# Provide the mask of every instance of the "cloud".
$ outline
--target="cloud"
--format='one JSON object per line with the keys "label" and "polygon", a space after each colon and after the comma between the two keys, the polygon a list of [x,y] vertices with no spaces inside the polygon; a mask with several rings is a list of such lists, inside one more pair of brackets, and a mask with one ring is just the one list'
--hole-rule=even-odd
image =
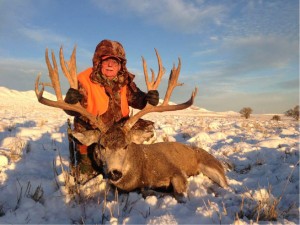
{"label": "cloud", "polygon": [[271,68],[278,68],[276,69],[284,68],[291,64],[296,62],[298,57],[298,42],[295,40],[289,40],[284,37],[276,36],[248,36],[250,37],[245,37],[230,39],[224,41],[223,49],[230,55],[232,61],[236,62],[237,65],[232,69],[236,70],[236,67],[243,68],[246,70],[253,70]]}
{"label": "cloud", "polygon": [[234,2],[229,2],[228,4],[230,7],[230,15],[226,21],[226,25],[227,29],[224,31],[224,35],[229,36],[242,36],[267,35],[282,35],[292,37],[298,36],[299,30],[299,1],[261,1],[235,1],[236,4],[231,4]]}
{"label": "cloud", "polygon": [[[51,80],[48,76],[48,71],[45,63],[43,59],[41,58],[22,59],[18,58],[0,58],[0,67],[1,85],[10,88],[20,90],[24,90],[24,91],[33,89],[35,80],[38,74],[42,74],[41,80],[44,82],[48,82]],[[61,74],[60,79],[62,88],[65,93],[69,85],[66,79],[62,74],[62,73],[59,67],[59,74]],[[51,88],[48,89],[51,91]]]}
{"label": "cloud", "polygon": [[276,83],[277,87],[287,90],[289,90],[293,89],[293,90],[297,89],[299,93],[299,77],[296,79],[289,80],[282,82],[278,82]]}
{"label": "cloud", "polygon": [[9,58],[1,58],[0,61],[0,74],[6,74],[7,76],[7,73],[11,74],[12,72],[17,74],[18,73],[27,74],[27,75],[31,74],[35,74],[35,75],[39,72],[41,72],[43,67],[44,63],[40,58],[38,59],[27,59]]}
{"label": "cloud", "polygon": [[298,10],[299,6],[297,2],[290,4],[283,1],[225,1],[212,1],[196,0],[192,1],[176,0],[146,0],[142,1],[136,0],[114,0],[113,3],[109,0],[91,0],[100,10],[112,15],[122,16],[128,18],[137,18],[146,23],[156,25],[168,30],[178,31],[183,33],[212,34],[212,37],[218,39],[219,37],[215,35],[216,31],[219,35],[232,36],[242,36],[255,35],[263,33],[263,35],[284,33],[291,36],[298,34],[297,30],[299,29],[297,23],[299,15]]}
{"label": "cloud", "polygon": [[151,24],[158,25],[166,29],[189,33],[198,33],[201,29],[204,26],[208,28],[210,24],[220,25],[225,12],[227,8],[220,4],[208,4],[204,1],[194,1],[172,0],[148,0],[144,1],[132,0],[115,0],[113,5],[110,0],[104,0],[98,1],[94,0],[93,2],[101,9],[106,11],[108,13],[113,14],[117,13],[127,17],[134,16],[141,18],[145,22]]}
{"label": "cloud", "polygon": [[5,31],[9,29],[13,30],[17,27],[23,22],[32,17],[33,13],[32,7],[30,7],[31,3],[30,2],[32,1],[24,1],[13,0],[9,1],[1,1],[0,14],[0,29],[1,31]]}
{"label": "cloud", "polygon": [[43,68],[42,65],[41,59],[29,59],[7,58],[0,58],[0,67],[1,85],[11,88],[19,90],[29,90],[33,89],[35,78],[39,72],[42,72],[45,76],[46,72],[45,68]]}
{"label": "cloud", "polygon": [[18,28],[19,33],[24,36],[30,39],[35,42],[42,43],[51,43],[58,44],[65,43],[69,42],[69,38],[66,37],[62,35],[60,35],[48,29],[40,28],[34,28],[24,27],[25,26]]}
{"label": "cloud", "polygon": [[[227,79],[236,77],[237,78],[244,78],[248,76],[255,77],[263,76],[265,77],[274,75],[270,71],[278,70],[283,72],[297,66],[299,54],[298,51],[298,41],[288,39],[282,36],[264,36],[259,36],[240,37],[230,38],[224,38],[218,48],[214,48],[203,50],[197,50],[192,54],[196,58],[206,57],[203,63],[198,63],[201,67],[201,76],[206,75],[214,78]],[[211,57],[211,61],[207,60]]]}
{"label": "cloud", "polygon": [[[57,32],[45,27],[48,27],[44,21],[43,22],[39,21],[41,14],[45,14],[49,12],[44,12],[44,10],[51,11],[52,9],[51,1],[47,0],[37,2],[33,0],[22,1],[14,0],[9,1],[5,1],[1,2],[0,13],[0,29],[1,33],[5,34],[0,39],[3,39],[5,41],[9,41],[12,39],[24,43],[24,38],[26,38],[34,44],[55,44],[55,45],[68,42],[70,38],[63,35],[57,33]],[[41,23],[41,25],[32,25],[34,24],[38,24]]]}

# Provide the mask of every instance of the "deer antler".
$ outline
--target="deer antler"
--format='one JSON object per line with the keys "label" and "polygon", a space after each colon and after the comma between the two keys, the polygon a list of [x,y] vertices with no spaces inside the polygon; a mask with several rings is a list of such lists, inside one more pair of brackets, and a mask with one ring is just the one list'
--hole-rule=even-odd
{"label": "deer antler", "polygon": [[[100,131],[105,133],[108,128],[100,119],[99,121],[97,117],[90,113],[78,103],[76,104],[69,104],[65,102],[62,97],[60,83],[59,79],[58,68],[54,52],[52,50],[52,56],[53,66],[51,65],[48,54],[48,49],[46,49],[45,54],[45,58],[49,73],[49,76],[51,80],[51,84],[47,83],[39,82],[40,78],[40,75],[37,76],[35,84],[35,91],[38,101],[42,104],[52,107],[61,108],[59,109],[74,111],[89,119],[91,123],[95,125]],[[62,69],[64,74],[68,80],[71,88],[78,89],[78,84],[76,70],[76,48],[75,46],[69,62],[65,62],[62,47],[60,49],[60,61]],[[54,101],[43,97],[43,93],[46,86],[51,86],[55,91],[56,96],[58,101]],[[39,89],[39,85],[43,85],[40,91]]]}
{"label": "deer antler", "polygon": [[[158,106],[153,106],[148,103],[143,109],[127,120],[123,127],[124,131],[129,131],[132,127],[138,120],[140,118],[146,114],[152,112],[157,112],[172,111],[181,110],[187,108],[193,104],[196,95],[198,90],[196,87],[193,92],[190,99],[186,102],[180,104],[174,105],[169,105],[169,100],[175,87],[184,85],[181,83],[177,83],[178,78],[180,73],[181,65],[181,61],[179,57],[178,61],[179,59],[177,69],[174,64],[170,73],[167,90],[162,104]],[[165,70],[162,66],[161,58],[157,50],[155,48],[156,55],[158,60],[159,70],[158,74],[155,81],[155,76],[153,71],[151,68],[152,76],[152,80],[153,81],[149,82],[147,68],[147,64],[144,58],[142,57],[144,73],[146,83],[148,91],[151,90],[156,90],[160,82],[162,77],[165,72]]]}

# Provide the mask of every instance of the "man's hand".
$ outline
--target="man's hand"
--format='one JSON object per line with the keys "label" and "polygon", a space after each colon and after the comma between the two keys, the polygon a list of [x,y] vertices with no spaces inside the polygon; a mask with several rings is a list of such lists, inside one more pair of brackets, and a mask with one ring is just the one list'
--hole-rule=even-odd
{"label": "man's hand", "polygon": [[150,104],[154,106],[156,106],[159,102],[159,94],[157,90],[150,90],[146,95],[146,101]]}
{"label": "man's hand", "polygon": [[76,104],[76,103],[81,101],[83,98],[83,97],[79,92],[77,89],[70,88],[67,92],[64,101],[69,104]]}

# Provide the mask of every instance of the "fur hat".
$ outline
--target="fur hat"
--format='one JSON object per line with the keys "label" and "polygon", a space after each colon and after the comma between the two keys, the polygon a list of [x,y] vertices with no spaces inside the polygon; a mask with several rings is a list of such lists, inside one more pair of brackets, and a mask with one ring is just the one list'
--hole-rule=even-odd
{"label": "fur hat", "polygon": [[125,63],[126,65],[126,56],[125,51],[121,43],[117,42],[118,41],[106,40],[102,40],[96,47],[93,58],[93,64],[94,68],[97,67],[100,62],[101,62],[102,58],[103,57],[107,56],[108,57],[113,57],[119,59],[122,63],[123,64]]}

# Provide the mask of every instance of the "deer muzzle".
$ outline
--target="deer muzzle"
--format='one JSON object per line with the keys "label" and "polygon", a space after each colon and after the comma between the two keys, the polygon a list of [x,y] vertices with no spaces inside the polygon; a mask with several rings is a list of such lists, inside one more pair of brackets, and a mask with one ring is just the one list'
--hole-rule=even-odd
{"label": "deer muzzle", "polygon": [[123,173],[117,170],[113,170],[109,172],[108,175],[108,179],[109,179],[115,182],[116,180],[117,182],[120,178],[121,180],[122,174]]}

